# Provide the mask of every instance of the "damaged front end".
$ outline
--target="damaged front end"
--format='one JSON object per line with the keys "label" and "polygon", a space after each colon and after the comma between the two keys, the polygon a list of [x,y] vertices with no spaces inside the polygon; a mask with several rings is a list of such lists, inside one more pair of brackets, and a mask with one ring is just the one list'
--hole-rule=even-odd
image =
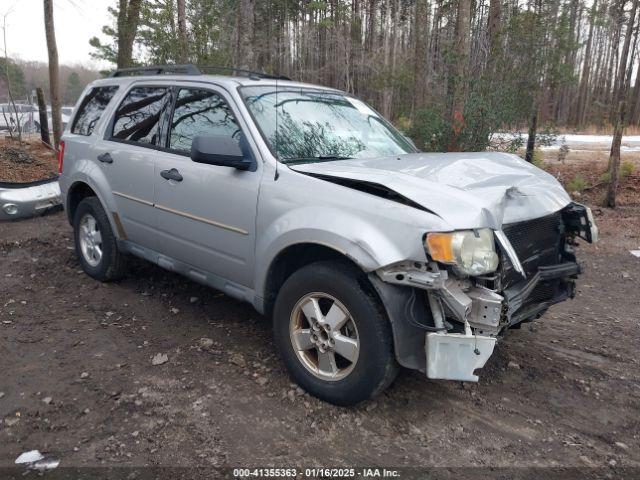
{"label": "damaged front end", "polygon": [[597,230],[590,209],[573,202],[560,211],[540,218],[503,225],[501,230],[493,231],[492,253],[478,246],[473,252],[480,258],[472,258],[460,248],[460,242],[476,241],[480,246],[483,234],[474,230],[475,239],[465,232],[441,242],[439,238],[426,239],[429,262],[403,262],[380,269],[371,275],[372,282],[386,305],[392,323],[397,357],[402,365],[425,372],[429,378],[469,381],[479,381],[474,371],[484,365],[493,352],[497,338],[507,329],[538,318],[552,305],[574,296],[576,279],[581,270],[573,252],[578,237],[592,243],[597,241]]}

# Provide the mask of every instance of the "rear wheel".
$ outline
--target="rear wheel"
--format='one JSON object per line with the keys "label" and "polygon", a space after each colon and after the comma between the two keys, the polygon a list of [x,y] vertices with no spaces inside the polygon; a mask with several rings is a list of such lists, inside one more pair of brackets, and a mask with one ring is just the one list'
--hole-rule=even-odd
{"label": "rear wheel", "polygon": [[292,377],[306,390],[319,398],[338,405],[352,405],[375,396],[388,387],[395,377],[398,369],[394,355],[391,329],[383,309],[370,287],[364,274],[356,268],[343,262],[319,262],[304,267],[290,276],[280,290],[274,311],[274,333],[277,346]]}
{"label": "rear wheel", "polygon": [[111,228],[107,215],[97,197],[87,197],[79,203],[74,216],[74,236],[76,252],[83,269],[87,274],[101,281],[108,281],[118,279],[123,275],[125,267],[123,256],[118,249],[116,239]]}

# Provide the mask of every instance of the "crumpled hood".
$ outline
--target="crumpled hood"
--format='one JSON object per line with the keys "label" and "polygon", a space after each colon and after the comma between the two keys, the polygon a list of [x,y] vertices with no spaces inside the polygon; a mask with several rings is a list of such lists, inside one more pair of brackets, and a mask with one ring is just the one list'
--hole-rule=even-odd
{"label": "crumpled hood", "polygon": [[561,209],[572,201],[567,193],[553,176],[512,154],[492,152],[473,153],[423,153],[367,159],[359,159],[292,165],[291,169],[302,173],[355,180],[383,185],[438,215],[455,229],[488,227],[500,230],[501,225],[548,215]]}

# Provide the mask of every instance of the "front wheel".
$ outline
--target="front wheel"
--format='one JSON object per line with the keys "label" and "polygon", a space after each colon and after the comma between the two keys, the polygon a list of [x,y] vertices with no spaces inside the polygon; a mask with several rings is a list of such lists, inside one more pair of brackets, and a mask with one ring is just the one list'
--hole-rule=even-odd
{"label": "front wheel", "polygon": [[274,311],[274,333],[277,346],[291,375],[305,390],[321,399],[339,405],[352,405],[375,396],[387,388],[394,379],[398,370],[394,355],[392,333],[389,322],[383,309],[363,273],[351,265],[341,262],[319,262],[304,267],[290,276],[283,285],[278,295]]}

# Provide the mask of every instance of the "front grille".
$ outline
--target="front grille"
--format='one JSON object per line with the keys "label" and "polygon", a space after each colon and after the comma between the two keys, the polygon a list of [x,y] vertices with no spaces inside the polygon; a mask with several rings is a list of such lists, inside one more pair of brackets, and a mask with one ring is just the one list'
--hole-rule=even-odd
{"label": "front grille", "polygon": [[[556,265],[562,261],[563,238],[564,226],[560,212],[531,220],[504,225],[503,230],[513,247],[524,269],[527,279],[531,279],[541,266]],[[522,276],[516,272],[506,254],[502,252],[501,256],[502,264],[502,287],[506,288],[523,280]]]}

